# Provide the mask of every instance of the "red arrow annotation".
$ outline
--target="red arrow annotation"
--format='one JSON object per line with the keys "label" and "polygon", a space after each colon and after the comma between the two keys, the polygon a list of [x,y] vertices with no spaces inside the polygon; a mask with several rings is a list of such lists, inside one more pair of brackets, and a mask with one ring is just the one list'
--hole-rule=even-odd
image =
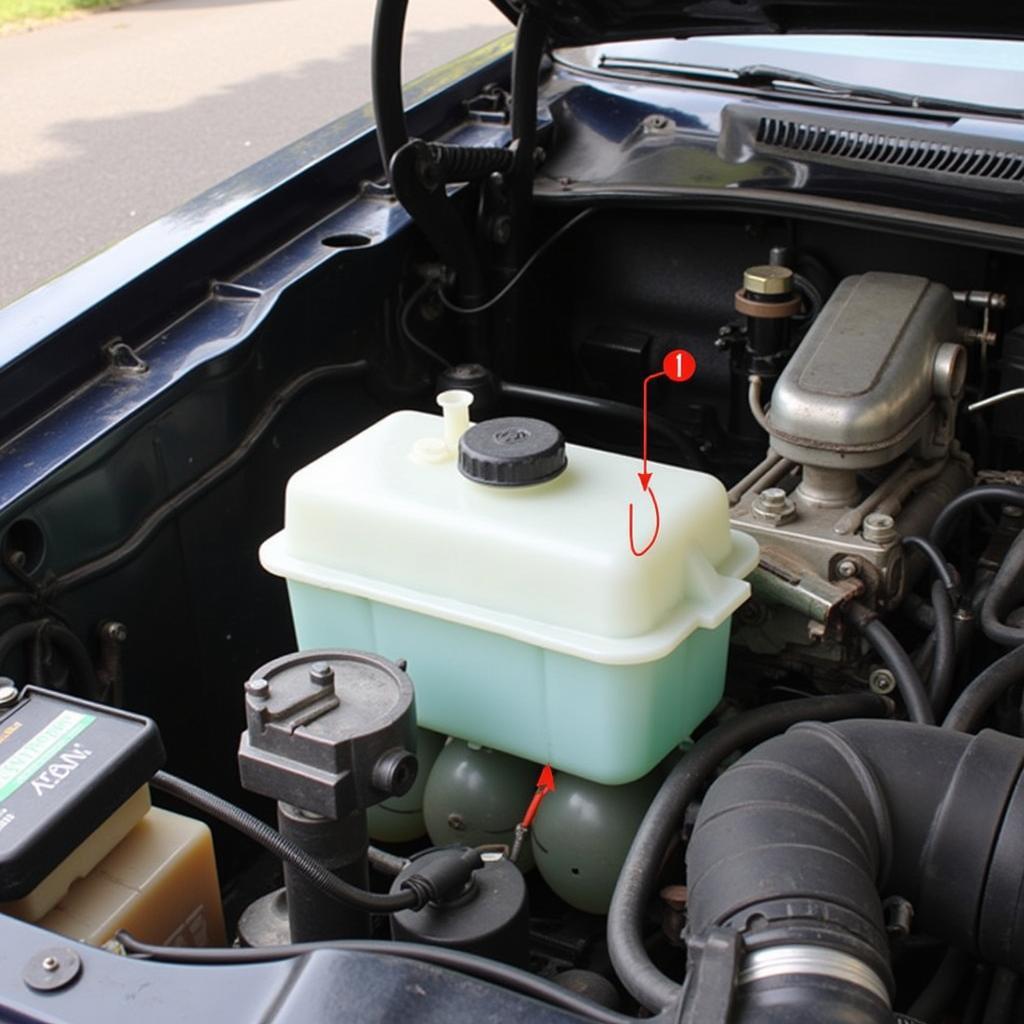
{"label": "red arrow annotation", "polygon": [[683,349],[674,349],[663,359],[662,370],[646,377],[643,382],[642,395],[642,472],[637,474],[643,491],[649,495],[655,512],[655,524],[651,538],[645,547],[638,549],[634,535],[634,507],[631,501],[628,507],[629,543],[632,554],[637,557],[642,557],[652,548],[659,534],[661,522],[660,511],[656,497],[650,485],[653,473],[648,471],[648,386],[651,381],[665,376],[674,382],[683,382],[689,380],[696,371],[696,361],[690,353]]}
{"label": "red arrow annotation", "polygon": [[643,471],[637,474],[643,490],[647,491],[653,473],[648,472],[648,386],[651,381],[666,375],[664,370],[650,375],[644,379],[642,390],[642,455]]}
{"label": "red arrow annotation", "polygon": [[548,793],[555,791],[556,787],[552,770],[550,765],[545,765],[541,771],[536,784],[536,791],[528,807],[520,824],[523,829],[529,829],[540,807],[542,801]]}
{"label": "red arrow annotation", "polygon": [[648,484],[644,488],[650,498],[653,505],[655,516],[655,525],[650,541],[642,548],[638,550],[634,536],[634,507],[631,501],[628,507],[629,537],[630,550],[635,557],[643,557],[653,546],[660,532],[660,509],[654,491]]}

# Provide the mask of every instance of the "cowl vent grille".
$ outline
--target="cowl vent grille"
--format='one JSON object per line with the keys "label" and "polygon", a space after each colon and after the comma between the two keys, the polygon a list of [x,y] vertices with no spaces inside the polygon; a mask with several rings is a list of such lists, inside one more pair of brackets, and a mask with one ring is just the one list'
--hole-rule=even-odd
{"label": "cowl vent grille", "polygon": [[760,117],[756,139],[761,145],[837,158],[1007,182],[1024,181],[1024,153],[916,137],[810,123],[774,117]]}
{"label": "cowl vent grille", "polygon": [[717,151],[722,159],[741,164],[755,158],[801,154],[807,164],[827,164],[861,168],[879,174],[912,178],[919,181],[956,182],[978,189],[1020,194],[1024,185],[1024,140],[996,138],[984,133],[958,130],[959,126],[912,121],[907,117],[859,115],[788,108],[751,103],[734,103],[725,107]]}

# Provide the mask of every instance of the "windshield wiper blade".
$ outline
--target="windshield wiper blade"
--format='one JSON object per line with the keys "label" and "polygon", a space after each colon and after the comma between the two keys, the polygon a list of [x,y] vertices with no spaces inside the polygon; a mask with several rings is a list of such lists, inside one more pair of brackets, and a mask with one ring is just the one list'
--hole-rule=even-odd
{"label": "windshield wiper blade", "polygon": [[599,68],[611,70],[629,70],[729,85],[768,89],[801,95],[830,97],[883,104],[887,106],[926,111],[1024,118],[1024,110],[938,97],[918,95],[891,89],[850,83],[769,65],[749,65],[736,68],[728,68],[615,56],[600,55]]}

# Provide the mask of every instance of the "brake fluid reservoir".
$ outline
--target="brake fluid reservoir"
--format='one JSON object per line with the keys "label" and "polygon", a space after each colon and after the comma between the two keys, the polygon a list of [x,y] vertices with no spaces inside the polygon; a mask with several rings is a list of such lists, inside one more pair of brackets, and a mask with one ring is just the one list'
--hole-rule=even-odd
{"label": "brake fluid reservoir", "polygon": [[284,529],[260,548],[263,566],[286,579],[300,648],[352,646],[407,661],[415,683],[419,725],[603,783],[625,783],[641,777],[696,727],[717,703],[723,690],[730,618],[750,592],[743,578],[757,563],[757,543],[731,530],[723,485],[709,475],[662,465],[651,465],[661,522],[657,542],[642,558],[631,551],[628,515],[634,501],[638,529],[652,530],[653,499],[638,486],[636,459],[564,443],[558,430],[542,421],[504,418],[465,429],[468,394],[448,392],[440,398],[446,419],[407,410],[390,415],[296,473],[287,487]]}

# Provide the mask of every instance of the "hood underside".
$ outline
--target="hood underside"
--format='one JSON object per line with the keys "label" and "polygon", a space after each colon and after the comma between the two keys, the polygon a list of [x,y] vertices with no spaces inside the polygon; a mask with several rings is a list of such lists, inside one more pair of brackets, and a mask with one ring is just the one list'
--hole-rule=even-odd
{"label": "hood underside", "polygon": [[943,0],[771,0],[631,0],[492,0],[513,22],[524,5],[542,10],[550,25],[553,43],[563,45],[664,37],[687,37],[741,33],[852,33],[1024,39],[1024,19],[1015,16],[1006,4],[987,0],[968,4]]}

